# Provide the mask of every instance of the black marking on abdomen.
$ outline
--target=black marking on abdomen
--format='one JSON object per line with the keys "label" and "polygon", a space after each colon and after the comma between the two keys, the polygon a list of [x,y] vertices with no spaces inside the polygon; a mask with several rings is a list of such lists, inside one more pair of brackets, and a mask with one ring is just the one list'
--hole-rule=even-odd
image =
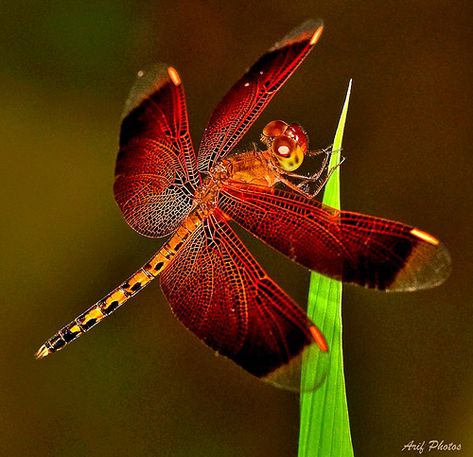
{"label": "black marking on abdomen", "polygon": [[120,304],[119,301],[115,300],[116,301],[111,302],[106,308],[102,306],[101,311],[106,315],[108,315],[112,313],[118,308]]}
{"label": "black marking on abdomen", "polygon": [[52,338],[48,341],[53,353],[54,352],[60,350],[61,348],[65,346],[66,342],[64,340],[61,336],[61,335],[58,334]]}

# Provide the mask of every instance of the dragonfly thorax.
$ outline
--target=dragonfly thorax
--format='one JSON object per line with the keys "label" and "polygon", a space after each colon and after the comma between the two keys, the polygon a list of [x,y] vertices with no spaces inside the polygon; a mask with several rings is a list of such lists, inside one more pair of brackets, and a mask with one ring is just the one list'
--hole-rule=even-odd
{"label": "dragonfly thorax", "polygon": [[217,206],[218,200],[218,193],[221,186],[221,182],[223,181],[224,168],[220,172],[216,172],[214,169],[210,170],[209,175],[204,181],[201,186],[196,192],[194,198],[194,203],[196,204],[206,213],[212,212],[213,209]]}

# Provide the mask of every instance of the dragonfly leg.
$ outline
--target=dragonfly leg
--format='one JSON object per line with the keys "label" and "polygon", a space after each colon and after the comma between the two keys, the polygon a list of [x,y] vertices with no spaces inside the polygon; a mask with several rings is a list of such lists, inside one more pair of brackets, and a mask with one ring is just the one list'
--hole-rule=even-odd
{"label": "dragonfly leg", "polygon": [[[323,172],[327,169],[330,155],[335,152],[339,152],[339,150],[335,151],[331,150],[321,150],[326,154],[320,169],[312,175],[308,176],[301,175],[294,173],[284,173],[284,176],[280,176],[280,181],[296,192],[300,193],[307,197],[311,198],[317,195],[326,184],[333,173],[344,161],[345,157],[341,156],[338,164],[328,169],[327,174],[323,179],[322,176]],[[291,178],[301,180],[297,185],[292,182],[287,178]],[[312,184],[316,183],[316,188],[310,191],[310,184]]]}
{"label": "dragonfly leg", "polygon": [[305,154],[309,157],[315,157],[319,155],[326,154],[330,154],[333,152],[338,152],[336,151],[332,151],[332,149],[333,143],[325,148],[320,149],[312,151],[309,151]]}
{"label": "dragonfly leg", "polygon": [[[327,173],[326,177],[322,179],[318,182],[317,186],[314,190],[310,192],[311,197],[313,197],[317,195],[326,184],[335,170],[340,167],[340,166],[346,158],[342,157],[339,163],[333,167],[330,168]],[[308,183],[301,183],[304,184],[308,185]]]}

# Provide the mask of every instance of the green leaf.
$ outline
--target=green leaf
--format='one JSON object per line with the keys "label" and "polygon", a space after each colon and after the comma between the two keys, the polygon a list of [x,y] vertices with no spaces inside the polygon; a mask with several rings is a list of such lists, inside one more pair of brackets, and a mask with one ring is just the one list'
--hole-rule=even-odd
{"label": "green leaf", "polygon": [[[342,336],[341,308],[342,290],[342,283],[316,273],[311,273],[308,304],[308,315],[325,335],[330,351],[330,363],[326,381],[314,392],[302,392],[300,398],[301,416],[298,457],[347,457],[354,455],[352,446],[346,397],[343,367]],[[335,136],[331,158],[329,167],[335,166],[339,161],[343,135],[352,83],[350,80],[344,104]],[[323,202],[332,207],[340,209],[340,168],[336,168],[325,188]],[[301,386],[304,391],[304,382],[308,382],[317,370],[317,359],[309,352],[308,356],[303,360]]]}

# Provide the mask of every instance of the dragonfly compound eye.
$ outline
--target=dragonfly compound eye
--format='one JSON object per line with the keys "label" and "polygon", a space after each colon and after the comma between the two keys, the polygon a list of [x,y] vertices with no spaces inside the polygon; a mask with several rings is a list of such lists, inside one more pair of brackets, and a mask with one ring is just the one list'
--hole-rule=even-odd
{"label": "dragonfly compound eye", "polygon": [[275,120],[270,122],[264,127],[263,131],[263,135],[270,138],[272,137],[273,138],[281,135],[284,134],[289,125],[285,122],[281,120]]}
{"label": "dragonfly compound eye", "polygon": [[273,140],[271,148],[282,169],[286,171],[294,171],[301,165],[304,157],[304,153],[300,146],[293,139],[286,135],[279,135]]}
{"label": "dragonfly compound eye", "polygon": [[285,134],[290,137],[299,145],[305,155],[306,151],[307,153],[308,147],[308,142],[309,144],[308,136],[305,130],[300,125],[296,123],[291,123],[288,127]]}

